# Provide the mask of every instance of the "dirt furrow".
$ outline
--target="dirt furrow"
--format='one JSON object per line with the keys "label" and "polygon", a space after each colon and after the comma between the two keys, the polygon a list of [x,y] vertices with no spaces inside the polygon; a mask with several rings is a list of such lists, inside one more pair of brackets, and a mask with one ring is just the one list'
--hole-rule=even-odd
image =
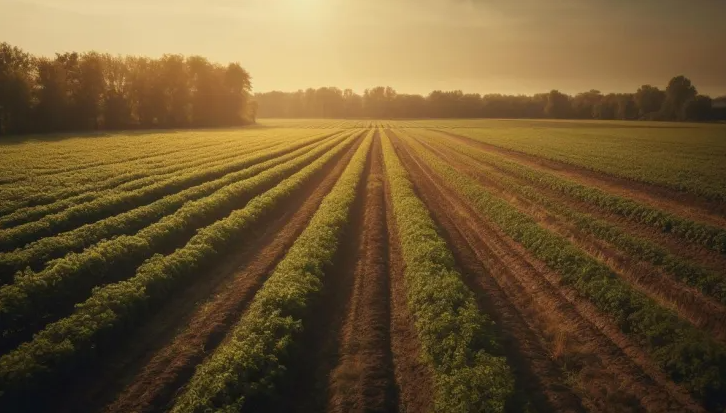
{"label": "dirt furrow", "polygon": [[614,194],[633,199],[693,220],[701,221],[726,228],[726,203],[708,200],[695,195],[660,186],[605,174],[578,166],[552,160],[496,146],[459,135],[454,132],[437,130],[436,132],[446,135],[470,147],[503,156],[530,167],[552,173]]}
{"label": "dirt furrow", "polygon": [[394,374],[398,395],[398,411],[408,413],[424,413],[430,411],[433,404],[434,387],[433,374],[429,366],[421,360],[422,347],[418,337],[413,317],[408,308],[404,273],[405,265],[403,260],[398,231],[393,211],[393,205],[388,181],[384,178],[386,224],[388,229],[388,268],[390,287],[390,309],[391,313],[390,328],[390,339],[393,362]]}
{"label": "dirt furrow", "polygon": [[723,272],[726,267],[726,256],[703,246],[701,244],[688,242],[669,233],[665,233],[651,226],[634,222],[621,215],[606,211],[590,203],[570,197],[564,196],[558,191],[542,186],[538,186],[510,172],[503,170],[495,165],[470,157],[491,175],[495,177],[500,174],[528,186],[536,186],[538,191],[548,196],[556,199],[568,208],[589,214],[596,218],[606,221],[624,231],[657,244],[671,253],[699,263],[715,271]]}
{"label": "dirt furrow", "polygon": [[272,212],[269,218],[257,224],[247,243],[217,266],[202,274],[171,298],[104,363],[88,374],[69,393],[60,411],[148,412],[165,410],[177,391],[192,375],[197,364],[220,344],[231,325],[239,318],[251,298],[305,227],[326,194],[330,191],[360,143],[359,141],[338,157],[298,191],[285,205]]}
{"label": "dirt furrow", "polygon": [[541,206],[526,200],[498,181],[486,167],[476,160],[466,157],[447,148],[424,141],[418,141],[454,167],[475,179],[489,191],[506,200],[511,204],[534,219],[542,226],[568,239],[591,256],[607,265],[621,277],[643,292],[652,297],[662,305],[675,310],[683,317],[695,325],[708,331],[720,340],[726,340],[726,308],[715,300],[702,294],[701,292],[678,281],[674,277],[651,264],[628,255],[609,243],[582,232],[564,218],[550,212]]}
{"label": "dirt furrow", "polygon": [[351,304],[355,299],[356,269],[358,259],[366,241],[363,237],[364,211],[368,196],[367,187],[369,183],[371,167],[371,157],[369,153],[363,179],[361,179],[349,216],[350,221],[342,236],[340,245],[332,263],[325,271],[326,276],[323,283],[322,293],[310,307],[308,314],[304,319],[304,329],[293,354],[286,375],[273,395],[262,396],[250,404],[253,411],[279,412],[320,412],[325,410],[330,398],[329,378],[342,354],[343,327]]}
{"label": "dirt furrow", "polygon": [[700,407],[680,388],[666,378],[641,349],[630,342],[608,318],[598,312],[591,303],[581,297],[571,288],[560,285],[560,278],[543,264],[529,255],[521,246],[507,237],[494,225],[471,208],[424,165],[415,158],[401,142],[397,142],[397,147],[414,178],[417,188],[421,194],[430,199],[437,195],[446,202],[444,212],[459,222],[465,233],[479,238],[482,248],[476,248],[477,255],[507,295],[510,301],[537,331],[545,337],[550,355],[567,370],[576,372],[570,376],[571,385],[587,395],[588,402],[595,406],[595,410],[612,411],[699,411]]}
{"label": "dirt furrow", "polygon": [[[465,283],[476,293],[479,307],[490,316],[499,327],[503,342],[503,349],[515,375],[516,384],[515,395],[510,402],[510,409],[514,411],[527,411],[527,407],[530,403],[534,405],[536,411],[584,411],[579,398],[566,382],[566,371],[556,363],[546,345],[545,338],[529,324],[512,301],[528,294],[517,285],[509,282],[508,288],[503,288],[492,275],[493,264],[479,253],[486,249],[476,230],[465,220],[455,219],[449,205],[439,192],[419,191],[419,195],[427,206],[454,256],[465,277]],[[512,297],[512,290],[517,293]]]}
{"label": "dirt furrow", "polygon": [[367,179],[363,214],[355,260],[353,292],[340,338],[339,361],[330,375],[328,412],[389,412],[395,409],[395,390],[393,376],[392,357],[389,339],[390,328],[389,287],[387,257],[388,239],[383,181],[384,177],[380,137],[376,137],[372,148],[369,173]]}

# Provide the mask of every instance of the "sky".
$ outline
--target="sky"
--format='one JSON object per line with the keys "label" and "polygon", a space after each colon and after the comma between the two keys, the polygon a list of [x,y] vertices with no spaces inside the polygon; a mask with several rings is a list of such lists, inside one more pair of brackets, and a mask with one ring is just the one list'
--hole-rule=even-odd
{"label": "sky", "polygon": [[400,93],[427,93],[432,90],[461,90],[474,93],[532,94],[556,89],[570,94],[597,88],[604,92],[632,92],[644,83],[664,87],[670,78],[681,73],[689,77],[701,93],[717,96],[726,94],[726,0],[281,0],[0,0],[0,39],[38,55],[52,55],[56,52],[95,50],[101,52],[158,57],[165,53],[199,54],[219,63],[238,61],[252,74],[254,92],[274,90],[290,91],[309,87],[336,86],[362,92],[365,88],[389,84]]}

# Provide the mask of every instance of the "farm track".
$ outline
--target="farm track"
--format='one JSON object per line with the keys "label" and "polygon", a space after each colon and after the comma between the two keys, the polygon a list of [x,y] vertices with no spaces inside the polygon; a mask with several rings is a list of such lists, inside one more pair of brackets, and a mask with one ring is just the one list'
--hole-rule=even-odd
{"label": "farm track", "polygon": [[328,376],[335,366],[340,350],[339,338],[345,320],[346,308],[353,296],[356,259],[360,248],[362,225],[361,219],[363,215],[366,195],[366,189],[371,163],[369,154],[367,158],[363,176],[356,189],[356,195],[349,214],[349,223],[342,235],[340,244],[330,267],[325,271],[327,275],[320,296],[308,311],[310,315],[306,320],[315,320],[306,325],[292,359],[297,360],[291,363],[289,373],[280,387],[279,394],[285,394],[284,398],[262,398],[259,405],[253,405],[251,409],[274,412],[299,412],[324,411],[328,396]]}
{"label": "farm track", "polygon": [[358,247],[352,262],[346,262],[346,271],[354,272],[354,286],[339,340],[338,363],[329,375],[328,400],[328,412],[386,412],[395,410],[396,393],[393,375],[393,359],[390,342],[390,282],[388,276],[388,229],[386,221],[385,180],[381,149],[380,136],[376,136],[371,152],[365,188],[362,214],[355,216],[353,225]]}
{"label": "farm track", "polygon": [[595,187],[611,193],[623,196],[687,218],[708,223],[722,227],[726,227],[726,205],[721,202],[708,200],[698,196],[664,187],[610,175],[585,168],[536,156],[486,143],[451,132],[437,129],[436,132],[443,134],[465,145],[494,154],[500,155],[530,167],[557,174],[585,185]]}
{"label": "farm track", "polygon": [[[411,174],[419,194],[431,208],[449,216],[456,221],[459,232],[475,238],[480,247],[474,249],[478,258],[503,290],[511,302],[534,329],[545,338],[550,356],[563,365],[578,366],[574,387],[581,387],[586,405],[591,404],[596,410],[674,412],[702,410],[685,391],[666,379],[665,375],[652,363],[643,351],[630,342],[609,319],[597,311],[591,303],[580,297],[571,289],[560,285],[559,276],[548,269],[544,264],[533,258],[518,244],[510,240],[499,229],[477,213],[411,153],[398,137],[394,141],[402,160]],[[435,199],[445,200],[445,204],[433,205]]]}
{"label": "farm track", "polygon": [[524,410],[526,403],[530,400],[536,411],[584,411],[579,398],[567,385],[565,375],[566,371],[556,363],[546,346],[545,338],[528,324],[521,311],[511,301],[516,298],[511,296],[512,289],[524,294],[521,288],[509,282],[509,292],[500,286],[492,275],[491,271],[501,271],[501,265],[480,257],[487,247],[469,223],[454,216],[440,193],[418,191],[418,195],[430,210],[432,217],[439,227],[463,274],[468,287],[476,293],[479,307],[498,324],[502,334],[504,351],[514,370],[516,379],[517,399],[510,408],[515,411]]}
{"label": "farm track", "polygon": [[420,144],[457,169],[474,178],[490,192],[505,200],[537,221],[539,225],[564,237],[594,258],[602,261],[633,286],[657,300],[661,306],[671,308],[693,324],[709,332],[721,341],[726,340],[726,307],[712,298],[705,296],[699,291],[680,282],[671,275],[649,263],[637,259],[592,235],[584,234],[564,218],[550,212],[542,206],[524,199],[497,181],[496,177],[487,176],[487,166],[441,145],[436,145],[421,139],[416,139]]}
{"label": "farm track", "polygon": [[388,235],[386,226],[382,160],[379,137],[375,137],[364,173],[365,178],[360,184],[356,201],[351,212],[351,224],[344,237],[334,268],[330,270],[331,278],[316,313],[315,324],[311,326],[301,344],[301,352],[310,356],[294,367],[294,373],[288,381],[286,403],[272,407],[271,411],[381,412],[395,411],[395,393],[389,331],[390,325],[387,250]]}
{"label": "farm track", "polygon": [[223,341],[226,332],[239,318],[250,300],[275,266],[305,227],[322,200],[335,183],[360,143],[359,138],[357,143],[340,155],[297,193],[286,205],[271,213],[269,218],[257,224],[248,244],[235,251],[221,263],[176,294],[117,351],[108,362],[96,367],[77,383],[63,400],[61,412],[90,411],[123,412],[150,412],[165,411],[177,391],[192,375],[196,366]]}
{"label": "farm track", "polygon": [[365,170],[365,180],[361,182],[351,214],[352,221],[344,236],[319,303],[310,311],[315,322],[305,330],[288,376],[276,393],[286,397],[259,399],[253,410],[276,412],[307,412],[316,411],[339,412],[427,412],[432,404],[432,384],[430,374],[420,358],[421,351],[412,318],[407,309],[405,287],[403,283],[403,264],[395,234],[390,231],[392,220],[390,205],[386,199],[386,185],[380,146],[380,137],[376,137]]}

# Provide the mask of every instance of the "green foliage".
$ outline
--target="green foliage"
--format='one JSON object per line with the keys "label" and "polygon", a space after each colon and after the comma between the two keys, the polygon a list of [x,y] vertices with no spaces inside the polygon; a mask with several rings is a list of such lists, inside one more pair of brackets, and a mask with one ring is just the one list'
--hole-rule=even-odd
{"label": "green foliage", "polygon": [[[489,144],[605,173],[611,175],[648,183],[693,194],[716,201],[726,201],[726,164],[722,161],[726,153],[726,127],[722,125],[690,125],[686,127],[666,127],[636,126],[632,123],[601,123],[538,121],[509,121],[505,122],[483,121],[457,121],[445,125],[454,129],[450,132]],[[433,127],[442,128],[443,122],[432,123]]]}
{"label": "green foliage", "polygon": [[291,347],[306,324],[315,321],[304,318],[312,302],[318,298],[328,270],[339,245],[340,239],[349,222],[350,209],[355,199],[372,141],[372,131],[358,149],[331,192],[326,196],[308,225],[255,296],[248,310],[231,332],[231,337],[220,346],[209,359],[200,365],[185,390],[178,398],[172,412],[176,413],[217,411],[232,412],[245,411],[245,401],[250,397],[272,393],[276,381],[285,373]]}
{"label": "green foliage", "polygon": [[[722,274],[718,274],[703,268],[698,265],[671,253],[650,241],[634,236],[603,220],[597,219],[588,214],[578,212],[557,200],[542,194],[537,187],[525,186],[506,176],[500,175],[497,180],[511,190],[547,209],[568,219],[581,231],[592,234],[599,238],[609,242],[638,259],[644,260],[662,268],[677,278],[697,288],[705,294],[714,297],[726,305],[726,280]],[[450,148],[487,163],[499,167],[503,170],[530,181],[535,185],[539,185],[542,174],[522,165],[478,151],[467,151],[464,147],[455,144],[446,138],[439,141]]]}
{"label": "green foliage", "polygon": [[626,335],[631,337],[646,350],[672,380],[683,385],[709,409],[718,410],[726,408],[726,348],[690,324],[678,318],[674,312],[659,306],[656,302],[633,288],[610,271],[608,267],[578,249],[565,239],[542,228],[532,219],[501,199],[495,197],[470,178],[437,158],[416,142],[408,140],[420,158],[476,208],[495,223],[509,236],[561,275],[564,282],[572,286],[604,313],[609,315]]}
{"label": "green foliage", "polygon": [[[171,178],[181,172],[203,167],[209,169],[233,161],[237,158],[262,149],[269,149],[284,142],[294,140],[295,136],[277,137],[264,134],[247,140],[245,145],[240,145],[242,139],[213,139],[211,144],[197,146],[191,145],[186,149],[181,145],[171,144],[172,149],[160,155],[142,156],[125,161],[96,164],[92,162],[79,170],[64,171],[63,168],[50,172],[44,171],[39,175],[11,178],[0,193],[1,208],[0,227],[9,228],[39,219],[46,215],[114,193],[133,190]],[[125,139],[119,135],[118,140]]]}
{"label": "green foliage", "polygon": [[384,160],[390,185],[394,213],[406,267],[404,273],[406,284],[408,306],[414,317],[425,360],[433,369],[436,386],[435,411],[447,412],[503,411],[505,402],[513,391],[513,378],[505,359],[487,354],[486,349],[496,348],[491,321],[478,311],[473,295],[462,282],[461,276],[454,268],[454,260],[444,241],[438,234],[425,206],[416,196],[412,185],[389,140],[383,139]]}
{"label": "green foliage", "polygon": [[[156,254],[137,269],[135,276],[127,280],[94,289],[90,298],[77,306],[70,316],[48,325],[34,336],[33,340],[0,357],[0,388],[13,394],[30,386],[37,386],[47,378],[92,357],[93,349],[102,347],[103,339],[133,326],[143,319],[149,307],[167,297],[178,284],[211,264],[229,248],[240,241],[252,224],[259,221],[269,211],[291,196],[293,192],[309,180],[337,155],[353,143],[350,138],[332,148],[323,153],[316,153],[315,160],[270,190],[252,199],[244,208],[235,210],[228,216],[202,229],[183,247],[166,256]],[[243,187],[260,185],[279,179],[282,169],[268,174],[264,173],[242,183]],[[144,239],[128,237],[142,245],[148,245]],[[95,262],[88,265],[102,266],[106,261],[100,264]]]}
{"label": "green foliage", "polygon": [[692,243],[696,243],[722,253],[726,253],[726,230],[714,226],[685,219],[624,197],[610,194],[597,188],[583,185],[557,176],[557,175],[533,169],[499,157],[482,153],[480,156],[484,157],[489,161],[506,170],[514,173],[538,185],[545,186],[555,190],[573,198],[593,204],[605,210],[624,217],[632,221],[655,227],[665,233],[670,233]]}
{"label": "green foliage", "polygon": [[58,213],[48,215],[36,221],[31,222],[9,229],[0,231],[0,250],[10,250],[23,246],[27,243],[71,229],[87,223],[108,217],[127,210],[131,207],[151,202],[160,197],[175,193],[190,186],[202,184],[211,179],[219,178],[227,174],[250,166],[261,161],[274,159],[279,153],[271,152],[239,158],[233,162],[208,169],[194,170],[176,176],[170,179],[159,182],[134,190],[120,193],[113,193],[84,204],[77,205]]}
{"label": "green foliage", "polygon": [[236,62],[225,66],[213,63],[200,56],[165,55],[158,59],[114,56],[94,52],[57,54],[54,58],[34,57],[6,43],[0,43],[0,134],[109,129],[137,127],[170,127],[243,125],[254,121],[254,105],[250,105],[251,80],[249,74]]}
{"label": "green foliage", "polygon": [[[234,208],[240,200],[271,188],[286,177],[322,156],[332,156],[348,145],[348,139],[335,139],[280,165],[271,166],[278,163],[275,159],[254,167],[249,178],[238,181],[203,199],[186,203],[178,211],[143,229],[135,235],[125,235],[99,243],[81,253],[73,253],[51,263],[48,268],[38,273],[21,273],[12,284],[0,287],[0,323],[5,340],[34,328],[40,327],[45,318],[71,306],[79,298],[85,298],[91,287],[103,283],[103,278],[121,270],[131,271],[160,248]],[[198,235],[213,230],[219,235],[223,220],[198,231]],[[193,237],[187,247],[192,248],[197,237]]]}
{"label": "green foliage", "polygon": [[[187,202],[207,196],[226,186],[250,177],[270,167],[290,161],[312,149],[314,144],[327,137],[331,134],[326,134],[321,137],[307,138],[298,142],[294,141],[286,143],[281,149],[274,146],[263,148],[261,153],[248,158],[248,160],[256,159],[258,163],[249,163],[248,167],[236,172],[231,172],[221,177],[164,197],[149,204],[80,227],[54,236],[46,237],[27,245],[25,248],[6,253],[0,253],[0,274],[9,276],[29,266],[37,267],[52,258],[58,257],[94,244],[104,239],[135,232],[174,212]],[[0,282],[11,281],[0,276]]]}

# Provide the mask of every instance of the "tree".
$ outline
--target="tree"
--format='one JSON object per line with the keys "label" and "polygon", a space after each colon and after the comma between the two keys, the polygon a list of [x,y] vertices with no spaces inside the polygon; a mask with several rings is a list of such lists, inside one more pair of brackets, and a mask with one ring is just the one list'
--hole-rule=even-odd
{"label": "tree", "polygon": [[71,92],[69,91],[67,79],[67,72],[64,67],[57,60],[53,60],[46,58],[41,58],[37,60],[37,68],[38,74],[37,79],[36,96],[37,104],[35,108],[35,117],[37,129],[42,132],[64,131],[69,129],[68,121],[71,107]]}
{"label": "tree", "polygon": [[649,85],[642,85],[636,92],[634,96],[634,101],[640,117],[647,117],[650,115],[660,111],[666,98],[666,93],[656,87]]}
{"label": "tree", "polygon": [[572,114],[575,118],[582,119],[591,119],[593,116],[593,112],[596,105],[602,100],[603,96],[599,90],[592,89],[590,91],[577,94],[572,101]]}
{"label": "tree", "polygon": [[365,90],[363,97],[363,109],[368,116],[376,118],[386,118],[391,116],[392,103],[396,96],[396,91],[390,87],[379,86],[374,88]]}
{"label": "tree", "polygon": [[30,55],[17,48],[3,42],[0,46],[0,134],[21,133],[30,129],[32,110],[32,100],[33,78],[35,70],[35,61]]}
{"label": "tree", "polygon": [[622,120],[630,120],[637,119],[638,115],[638,110],[636,105],[632,94],[617,94],[614,99],[615,99],[615,118]]}
{"label": "tree", "polygon": [[76,80],[73,91],[74,95],[74,105],[73,110],[76,115],[76,120],[72,128],[78,130],[98,129],[103,107],[104,98],[106,93],[106,85],[104,73],[104,69],[105,59],[98,53],[92,52],[81,55],[74,64],[73,70],[77,70],[77,72],[71,72],[72,78]]}
{"label": "tree", "polygon": [[103,124],[105,128],[116,129],[126,128],[130,126],[132,110],[129,95],[129,69],[122,57],[113,57],[109,55],[103,55],[104,62],[103,66],[104,72],[105,95],[103,109]]}
{"label": "tree", "polygon": [[682,111],[681,118],[691,121],[706,121],[712,119],[712,98],[702,95],[698,95],[684,103]]}
{"label": "tree", "polygon": [[[209,62],[206,58],[198,56],[166,55],[159,59],[129,56],[124,57],[92,52],[80,54],[75,52],[59,53],[52,58],[37,58],[5,43],[0,43],[0,135],[15,133],[130,128],[238,125],[255,121],[257,106],[251,102],[251,83],[249,74],[236,62],[225,66]],[[327,88],[329,99],[325,116],[339,116],[342,112],[342,92],[335,88]]]}
{"label": "tree", "polygon": [[545,115],[551,118],[567,118],[571,113],[571,106],[568,96],[556,90],[551,90],[547,96],[546,105],[544,109]]}
{"label": "tree", "polygon": [[250,75],[238,62],[228,64],[224,72],[224,82],[225,92],[223,100],[225,107],[224,112],[224,118],[227,125],[238,125],[250,122],[254,122],[257,114],[257,104],[251,105],[250,100],[252,85]]}
{"label": "tree", "polygon": [[697,91],[689,79],[681,75],[672,78],[669,82],[665,92],[666,96],[663,108],[663,114],[665,118],[670,119],[684,120],[684,115],[683,108],[686,102],[696,97]]}
{"label": "tree", "polygon": [[712,118],[716,120],[726,121],[726,95],[724,96],[718,97],[712,100],[712,106],[711,110]]}

